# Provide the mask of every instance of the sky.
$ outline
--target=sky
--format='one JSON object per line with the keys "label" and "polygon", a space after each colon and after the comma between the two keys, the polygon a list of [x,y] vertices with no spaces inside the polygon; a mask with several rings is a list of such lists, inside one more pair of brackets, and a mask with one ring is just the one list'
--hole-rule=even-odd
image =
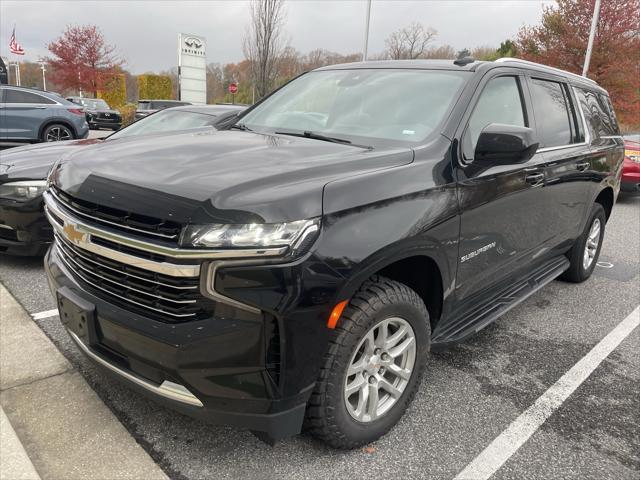
{"label": "sky", "polygon": [[[35,61],[48,55],[47,44],[60,35],[69,24],[94,24],[100,27],[108,43],[116,46],[119,54],[126,62],[125,68],[136,74],[161,71],[176,66],[178,34],[182,32],[205,36],[207,41],[207,62],[228,63],[243,60],[242,40],[249,22],[248,2],[242,0],[230,1],[142,0],[62,1],[0,0],[0,55],[15,61],[15,57],[9,53],[9,40],[15,23],[17,41],[25,48],[25,59]],[[385,50],[385,40],[390,33],[415,21],[438,30],[433,45],[451,44],[456,50],[486,45],[496,47],[505,39],[514,38],[521,26],[535,24],[540,21],[544,5],[554,4],[549,0],[477,0],[455,1],[433,0],[414,1],[392,0],[373,0],[370,20],[369,53],[374,54]],[[366,0],[289,0],[285,2],[286,18],[284,33],[291,46],[303,53],[320,48],[344,54],[362,51],[364,41]]]}

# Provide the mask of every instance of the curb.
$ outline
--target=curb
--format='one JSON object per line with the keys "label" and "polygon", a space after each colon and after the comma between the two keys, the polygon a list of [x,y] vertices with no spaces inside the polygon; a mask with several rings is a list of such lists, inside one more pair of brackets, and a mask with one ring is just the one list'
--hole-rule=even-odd
{"label": "curb", "polygon": [[167,479],[166,475],[130,434],[80,375],[63,356],[1,283],[0,285],[0,406],[2,410],[2,459],[0,473],[0,480],[52,478],[57,479]]}

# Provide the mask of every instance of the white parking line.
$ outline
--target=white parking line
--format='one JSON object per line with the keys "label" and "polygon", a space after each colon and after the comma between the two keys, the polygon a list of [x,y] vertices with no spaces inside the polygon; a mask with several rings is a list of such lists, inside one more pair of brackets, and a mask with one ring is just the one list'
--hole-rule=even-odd
{"label": "white parking line", "polygon": [[39,320],[59,315],[58,314],[58,310],[56,309],[51,309],[53,310],[49,310],[36,313],[31,315],[34,320]]}
{"label": "white parking line", "polygon": [[469,479],[478,480],[488,479],[514,454],[590,375],[598,366],[640,323],[640,306],[621,322],[588,353],[567,372],[514,421],[468,465],[456,476],[455,480]]}

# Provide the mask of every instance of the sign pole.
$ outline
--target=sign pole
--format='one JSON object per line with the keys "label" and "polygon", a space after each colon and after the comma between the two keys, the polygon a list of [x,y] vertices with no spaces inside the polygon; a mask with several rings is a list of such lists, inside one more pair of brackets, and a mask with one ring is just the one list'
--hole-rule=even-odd
{"label": "sign pole", "polygon": [[365,28],[364,46],[363,53],[362,61],[367,61],[368,51],[369,28],[371,8],[371,4],[372,0],[367,0],[367,8]]}
{"label": "sign pole", "polygon": [[601,0],[596,0],[595,3],[590,32],[586,54],[583,69],[582,76],[586,77],[589,68],[595,35],[599,17]]}

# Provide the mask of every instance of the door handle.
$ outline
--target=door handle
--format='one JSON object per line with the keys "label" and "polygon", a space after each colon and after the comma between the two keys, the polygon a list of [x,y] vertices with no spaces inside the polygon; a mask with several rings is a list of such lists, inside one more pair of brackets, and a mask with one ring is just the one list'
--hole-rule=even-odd
{"label": "door handle", "polygon": [[590,166],[590,162],[580,162],[576,164],[576,166],[577,170],[582,171],[583,171],[587,170]]}
{"label": "door handle", "polygon": [[48,107],[42,106],[36,106],[35,109],[45,109]]}
{"label": "door handle", "polygon": [[540,183],[544,178],[544,174],[542,173],[534,173],[536,174],[531,174],[526,176],[525,179],[526,182],[533,185]]}

